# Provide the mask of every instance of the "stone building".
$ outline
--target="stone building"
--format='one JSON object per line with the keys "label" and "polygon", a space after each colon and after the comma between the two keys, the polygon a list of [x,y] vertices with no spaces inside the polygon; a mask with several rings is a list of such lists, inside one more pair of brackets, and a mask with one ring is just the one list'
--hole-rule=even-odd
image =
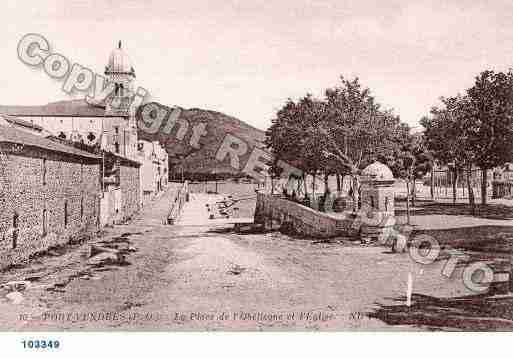
{"label": "stone building", "polygon": [[102,193],[100,223],[104,225],[108,224],[119,223],[131,217],[139,210],[141,203],[141,164],[138,160],[138,139],[135,112],[133,107],[135,71],[126,52],[123,50],[120,42],[110,55],[104,72],[108,81],[114,83],[115,91],[101,102],[90,103],[84,100],[75,100],[55,102],[42,106],[0,106],[0,113],[6,114],[6,118],[14,117],[24,124],[42,130],[43,136],[50,135],[54,138],[97,147],[102,159],[100,179]]}
{"label": "stone building", "polygon": [[97,231],[99,225],[101,188],[100,181],[101,157],[44,138],[12,126],[0,126],[0,268],[17,263],[26,259],[31,255],[53,246],[66,243],[72,238]]}
{"label": "stone building", "polygon": [[138,159],[141,164],[141,179],[142,201],[145,203],[163,191],[168,186],[168,155],[166,149],[157,141],[152,142],[143,140],[139,140],[138,151]]}
{"label": "stone building", "polygon": [[122,223],[129,219],[140,209],[141,203],[141,163],[137,161],[133,160],[110,153],[103,154],[102,165],[103,178],[102,185],[101,211],[100,226]]}
{"label": "stone building", "polygon": [[158,172],[157,182],[159,186],[161,191],[167,187],[169,178],[169,157],[166,148],[157,141],[153,141],[154,145],[156,156],[158,163],[157,174]]}
{"label": "stone building", "polygon": [[108,81],[115,83],[115,92],[101,103],[92,104],[82,100],[60,101],[41,106],[0,106],[0,113],[13,116],[19,119],[36,126],[42,127],[52,135],[60,138],[91,145],[99,144],[101,149],[133,160],[137,155],[137,128],[135,116],[135,109],[131,107],[133,96],[133,83],[135,79],[135,73],[128,56],[119,43],[118,47],[111,52],[105,71]]}

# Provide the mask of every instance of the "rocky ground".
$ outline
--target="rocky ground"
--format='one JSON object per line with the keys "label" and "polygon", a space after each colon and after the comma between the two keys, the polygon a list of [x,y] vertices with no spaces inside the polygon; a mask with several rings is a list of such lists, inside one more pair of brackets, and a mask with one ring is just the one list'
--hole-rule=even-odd
{"label": "rocky ground", "polygon": [[[513,328],[507,301],[497,302],[497,298],[468,296],[470,292],[463,286],[459,271],[450,279],[441,276],[444,260],[425,266],[412,262],[408,254],[391,253],[387,247],[363,246],[346,238],[338,238],[328,241],[292,238],[275,232],[235,234],[229,219],[210,221],[206,204],[216,202],[218,198],[194,192],[178,225],[170,226],[162,224],[169,208],[170,193],[166,193],[128,224],[108,228],[101,236],[81,245],[54,250],[33,260],[30,265],[3,273],[0,282],[6,284],[0,291],[0,329],[5,330],[353,330],[444,330],[467,329],[482,323],[479,329],[496,329]],[[408,274],[413,278],[413,302],[410,307],[405,305]],[[496,312],[475,312],[467,308],[497,308]],[[493,299],[495,304],[484,302]]]}

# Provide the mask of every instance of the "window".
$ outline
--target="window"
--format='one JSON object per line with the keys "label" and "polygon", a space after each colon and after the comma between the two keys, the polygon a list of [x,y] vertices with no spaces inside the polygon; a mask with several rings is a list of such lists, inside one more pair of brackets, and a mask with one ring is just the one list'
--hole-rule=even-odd
{"label": "window", "polygon": [[64,203],[64,226],[67,227],[68,225],[68,204],[67,199]]}
{"label": "window", "polygon": [[42,184],[45,185],[46,185],[46,180],[47,164],[46,159],[42,159]]}
{"label": "window", "polygon": [[115,134],[119,134],[119,127],[117,126],[114,127],[115,133]]}
{"label": "window", "polygon": [[83,201],[83,197],[81,197],[80,202],[80,217],[82,220],[84,213],[84,208]]}
{"label": "window", "polygon": [[115,145],[115,152],[118,153],[120,152],[120,146],[118,142],[115,142],[114,147]]}
{"label": "window", "polygon": [[47,214],[47,210],[45,209],[43,209],[42,216],[42,236],[46,236],[47,234],[48,221]]}
{"label": "window", "polygon": [[80,180],[82,184],[83,182],[83,164],[80,164]]}
{"label": "window", "polygon": [[385,211],[388,211],[389,202],[389,198],[387,196],[385,199]]}
{"label": "window", "polygon": [[374,198],[375,197],[371,196],[370,197],[371,205],[370,203],[372,209],[373,207],[374,209]]}

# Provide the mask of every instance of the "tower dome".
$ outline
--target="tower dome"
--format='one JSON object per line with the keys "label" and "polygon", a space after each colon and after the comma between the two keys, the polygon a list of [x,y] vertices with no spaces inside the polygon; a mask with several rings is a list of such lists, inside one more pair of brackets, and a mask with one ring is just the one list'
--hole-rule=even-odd
{"label": "tower dome", "polygon": [[113,93],[111,93],[105,101],[106,105],[106,113],[112,115],[129,116],[131,109],[131,105],[134,93],[133,90],[135,76],[135,72],[128,56],[121,46],[121,41],[119,41],[117,48],[112,51],[109,57],[108,63],[105,69],[105,74],[108,78],[109,82],[114,84]]}
{"label": "tower dome", "polygon": [[366,179],[374,181],[394,181],[394,177],[392,172],[389,167],[380,162],[375,161],[364,169],[362,172],[362,176]]}
{"label": "tower dome", "polygon": [[128,56],[121,46],[121,41],[119,40],[118,47],[113,50],[112,51],[109,57],[108,64],[105,69],[105,75],[123,74],[127,74],[135,77],[135,72],[133,68],[132,64]]}

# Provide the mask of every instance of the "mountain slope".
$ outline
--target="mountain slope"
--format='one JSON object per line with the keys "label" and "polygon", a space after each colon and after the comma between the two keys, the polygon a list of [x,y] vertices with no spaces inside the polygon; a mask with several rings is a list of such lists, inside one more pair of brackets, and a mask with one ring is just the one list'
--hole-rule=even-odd
{"label": "mountain slope", "polygon": [[[255,146],[262,147],[265,135],[264,131],[259,130],[236,118],[219,112],[195,108],[191,109],[181,109],[180,118],[186,120],[189,125],[185,137],[180,142],[176,137],[179,126],[175,126],[169,134],[163,133],[166,123],[162,124],[160,131],[153,135],[148,134],[143,131],[139,130],[139,138],[153,141],[157,140],[165,146],[170,157],[172,164],[183,162],[184,172],[213,172],[211,171],[237,173],[229,164],[228,158],[222,164],[212,160],[227,134],[229,133],[245,142],[248,146],[247,156],[241,156],[241,164],[245,163],[251,151]],[[93,106],[82,100],[68,100],[55,102],[40,106],[0,106],[0,112],[14,116],[69,116],[77,119],[83,118],[104,116],[105,112],[104,108]],[[190,141],[194,126],[201,123],[206,123],[207,134],[200,139],[200,149],[196,150],[190,145]],[[181,160],[181,156],[186,156],[185,160]]]}
{"label": "mountain slope", "polygon": [[[180,126],[176,125],[169,134],[163,133],[164,123],[156,135],[150,135],[139,129],[139,138],[149,140],[157,140],[166,148],[169,155],[171,164],[175,165],[183,163],[184,172],[221,172],[238,173],[230,166],[228,156],[222,163],[212,159],[221,145],[226,135],[230,134],[244,141],[249,146],[246,155],[240,157],[241,163],[243,165],[254,147],[263,147],[263,143],[265,136],[264,131],[257,129],[238,119],[219,112],[194,108],[192,109],[184,109],[180,108],[181,112],[179,118],[185,120],[189,125],[188,130],[185,136],[181,141],[175,138]],[[194,148],[190,145],[190,141],[193,131],[193,127],[201,123],[206,123],[207,134],[201,137],[199,150]]]}

